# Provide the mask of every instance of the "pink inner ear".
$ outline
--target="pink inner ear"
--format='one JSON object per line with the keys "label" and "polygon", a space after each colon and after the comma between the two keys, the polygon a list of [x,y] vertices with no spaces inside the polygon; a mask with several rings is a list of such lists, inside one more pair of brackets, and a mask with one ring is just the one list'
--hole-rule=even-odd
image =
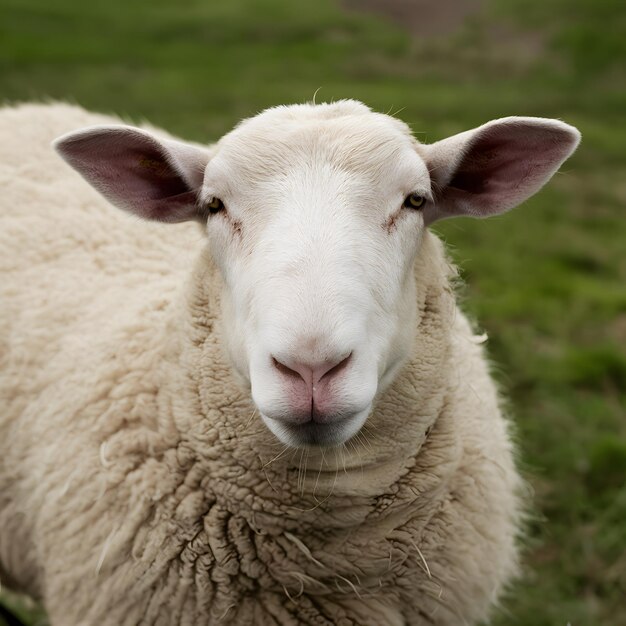
{"label": "pink inner ear", "polygon": [[484,217],[500,213],[516,206],[538,190],[550,177],[572,150],[572,135],[566,130],[548,124],[509,121],[481,128],[472,139],[449,183],[441,191],[438,201],[447,215],[468,215]]}
{"label": "pink inner ear", "polygon": [[130,128],[118,128],[94,129],[69,136],[58,143],[57,148],[64,158],[92,185],[115,204],[144,218],[167,222],[185,221],[194,217],[196,193],[185,181],[181,175],[168,160],[167,148],[148,135]]}

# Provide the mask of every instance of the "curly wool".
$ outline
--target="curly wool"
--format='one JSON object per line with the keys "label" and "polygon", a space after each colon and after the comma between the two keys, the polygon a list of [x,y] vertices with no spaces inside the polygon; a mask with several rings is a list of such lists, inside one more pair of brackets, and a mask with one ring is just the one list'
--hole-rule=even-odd
{"label": "curly wool", "polygon": [[194,224],[162,225],[140,221],[111,207],[51,151],[50,141],[71,128],[118,121],[65,104],[7,107],[0,114],[0,183],[3,187],[0,236],[0,389],[0,580],[43,601],[52,625],[297,624],[377,625],[470,624],[484,618],[516,570],[516,535],[520,517],[519,478],[515,470],[508,424],[502,416],[479,341],[456,306],[449,282],[452,271],[437,237],[426,232],[416,263],[419,311],[412,359],[377,403],[364,432],[340,449],[295,451],[279,444],[256,416],[249,394],[234,377],[220,342],[220,275],[211,262],[201,231]]}

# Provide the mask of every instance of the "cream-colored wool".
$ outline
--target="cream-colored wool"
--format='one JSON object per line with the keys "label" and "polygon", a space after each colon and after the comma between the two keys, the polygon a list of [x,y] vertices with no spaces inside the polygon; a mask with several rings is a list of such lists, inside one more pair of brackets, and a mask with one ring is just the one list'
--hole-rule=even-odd
{"label": "cream-colored wool", "polygon": [[220,277],[205,249],[205,240],[197,224],[164,225],[142,221],[112,207],[63,162],[49,146],[53,138],[81,126],[117,122],[67,105],[28,105],[0,112],[0,307],[0,580],[42,600],[53,626],[97,625],[302,624],[373,625],[472,624],[484,617],[516,570],[516,535],[520,517],[519,488],[507,422],[501,414],[480,343],[456,305],[449,283],[452,272],[438,239],[426,230],[417,258],[415,276],[419,301],[413,357],[376,405],[364,432],[339,450],[295,451],[278,443],[255,414],[249,395],[234,379],[220,340]]}

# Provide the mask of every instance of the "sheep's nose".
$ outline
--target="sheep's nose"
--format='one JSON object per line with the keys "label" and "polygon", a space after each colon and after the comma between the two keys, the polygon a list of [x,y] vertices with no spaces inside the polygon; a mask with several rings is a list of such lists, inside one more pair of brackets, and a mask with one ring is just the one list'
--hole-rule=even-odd
{"label": "sheep's nose", "polygon": [[274,366],[282,375],[292,379],[301,379],[311,391],[314,398],[319,382],[327,383],[342,372],[347,366],[353,353],[350,352],[348,355],[315,363],[311,363],[301,362],[285,358],[279,359],[272,356],[272,362]]}

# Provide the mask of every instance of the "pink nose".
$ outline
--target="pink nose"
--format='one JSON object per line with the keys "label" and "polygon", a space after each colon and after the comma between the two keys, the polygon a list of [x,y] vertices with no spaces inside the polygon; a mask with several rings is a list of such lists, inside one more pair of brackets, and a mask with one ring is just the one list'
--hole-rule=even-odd
{"label": "pink nose", "polygon": [[272,356],[272,363],[281,375],[290,391],[290,395],[294,410],[290,421],[302,422],[312,420],[320,422],[330,421],[333,401],[332,384],[347,367],[352,355],[352,353],[347,355],[317,363],[306,363],[284,358],[281,361]]}
{"label": "pink nose", "polygon": [[282,362],[274,357],[272,357],[274,366],[284,375],[293,378],[300,378],[307,385],[314,389],[317,383],[324,378],[329,379],[340,373],[346,366],[351,356],[351,352],[348,356],[332,361],[326,361],[316,364],[312,364],[302,363],[285,359],[286,362]]}

